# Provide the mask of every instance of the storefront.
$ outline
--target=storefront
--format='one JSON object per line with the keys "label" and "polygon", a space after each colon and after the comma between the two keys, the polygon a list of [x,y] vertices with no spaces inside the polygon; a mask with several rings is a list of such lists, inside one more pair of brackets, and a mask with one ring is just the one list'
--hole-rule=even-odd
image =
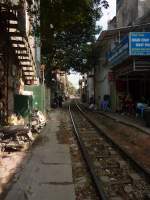
{"label": "storefront", "polygon": [[139,101],[143,97],[145,98],[148,103],[150,100],[150,86],[149,88],[150,82],[150,33],[148,32],[131,32],[130,34],[123,38],[123,39],[112,51],[108,53],[108,60],[110,64],[111,62],[112,69],[114,73],[115,78],[114,83],[116,90],[116,100],[115,104],[116,110],[119,106],[119,96],[124,95],[130,95],[135,103]]}

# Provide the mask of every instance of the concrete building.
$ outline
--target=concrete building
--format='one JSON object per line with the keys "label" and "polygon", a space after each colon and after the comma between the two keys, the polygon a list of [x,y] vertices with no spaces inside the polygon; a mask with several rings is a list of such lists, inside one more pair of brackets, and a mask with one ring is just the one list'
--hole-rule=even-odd
{"label": "concrete building", "polygon": [[131,0],[133,1],[127,0],[117,0],[117,6],[116,15],[117,23],[117,27],[127,27],[127,26],[135,24],[137,20],[145,15],[149,12],[150,8],[150,1],[148,0]]}
{"label": "concrete building", "polygon": [[116,111],[120,109],[120,96],[130,94],[135,102],[139,101],[140,97],[144,96],[148,101],[150,97],[149,83],[150,85],[150,52],[148,48],[150,44],[150,33],[146,33],[150,31],[150,26],[149,22],[150,18],[150,2],[147,0],[143,1],[139,0],[129,1],[131,0],[117,0],[117,11],[116,17],[109,22],[108,26],[109,30],[102,32],[97,42],[96,48],[98,49],[99,55],[99,59],[97,62],[95,69],[95,93],[97,105],[99,105],[99,97],[102,101],[102,99],[105,94],[110,95],[111,100],[111,104],[112,110]]}
{"label": "concrete building", "polygon": [[1,118],[0,122],[1,124],[7,121],[8,115],[14,111],[14,94],[23,94],[24,89],[24,85],[29,85],[34,84],[37,79],[37,71],[35,61],[35,54],[34,37],[30,36],[30,31],[32,26],[30,22],[30,18],[27,11],[28,1],[23,1],[12,0],[8,1],[1,1],[0,4],[0,63],[1,81],[0,88],[0,112]]}
{"label": "concrete building", "polygon": [[87,78],[87,100],[89,103],[90,98],[95,95],[95,91],[94,93],[95,89],[94,84],[94,67],[89,73],[88,71]]}
{"label": "concrete building", "polygon": [[80,97],[82,101],[82,102],[86,102],[89,103],[89,97],[90,99],[89,92],[91,86],[92,85],[88,84],[89,80],[89,78],[87,74],[88,73],[84,73],[83,75],[82,73],[82,76],[79,81],[79,89]]}
{"label": "concrete building", "polygon": [[54,100],[56,97],[61,96],[65,99],[68,95],[69,85],[68,77],[67,76],[67,72],[63,71],[59,69],[56,69],[51,72],[51,77],[49,77],[50,79],[50,84],[48,88],[50,88],[50,101],[52,106],[53,106]]}
{"label": "concrete building", "polygon": [[[116,17],[115,17],[109,22],[108,26],[110,30],[106,31],[102,31],[102,32],[96,43],[95,48],[95,53],[96,53],[98,58],[95,65],[94,82],[95,92],[95,96],[96,104],[97,108],[100,108],[100,103],[103,99],[105,95],[109,95],[114,96],[114,93],[112,88],[114,76],[113,78],[113,72],[112,72],[110,63],[108,63],[107,55],[109,51],[113,48],[118,40],[118,35],[116,32],[111,30],[115,30],[116,26]],[[112,97],[110,101],[114,101]]]}
{"label": "concrete building", "polygon": [[150,36],[148,32],[150,31],[149,18],[150,20],[150,1],[146,0],[140,0],[128,1],[130,0],[122,1],[121,0],[117,2],[117,13],[116,17],[117,21],[117,28],[121,28],[119,33],[123,32],[123,28],[128,31],[120,35],[119,42],[114,48],[111,52],[111,56],[107,59],[111,62],[109,62],[112,66],[111,68],[115,75],[115,84],[114,84],[116,91],[116,104],[115,106],[118,110],[120,106],[120,98],[121,96],[129,94],[132,98],[135,104],[139,101],[142,96],[146,98],[149,102],[150,94],[149,86],[150,80],[150,64],[149,66],[150,53],[146,45],[150,45]]}

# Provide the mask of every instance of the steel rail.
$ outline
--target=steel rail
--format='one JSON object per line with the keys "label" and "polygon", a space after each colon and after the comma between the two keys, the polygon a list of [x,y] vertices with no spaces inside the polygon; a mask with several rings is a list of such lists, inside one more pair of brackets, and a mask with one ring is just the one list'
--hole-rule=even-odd
{"label": "steel rail", "polygon": [[83,141],[81,137],[80,136],[79,131],[77,127],[74,119],[72,114],[70,104],[69,106],[69,112],[71,120],[73,125],[74,131],[75,136],[79,145],[80,149],[82,153],[82,155],[87,165],[87,167],[88,169],[94,184],[96,188],[97,193],[100,200],[107,200],[106,194],[105,193],[103,189],[102,182],[97,176],[94,170],[94,166],[87,151]]}
{"label": "steel rail", "polygon": [[122,147],[113,140],[101,129],[88,117],[87,116],[85,113],[77,103],[75,103],[81,113],[95,128],[97,130],[109,141],[120,151],[122,155],[132,162],[137,169],[141,171],[147,181],[150,182],[150,169],[145,168],[139,161],[135,160],[133,156],[130,154]]}

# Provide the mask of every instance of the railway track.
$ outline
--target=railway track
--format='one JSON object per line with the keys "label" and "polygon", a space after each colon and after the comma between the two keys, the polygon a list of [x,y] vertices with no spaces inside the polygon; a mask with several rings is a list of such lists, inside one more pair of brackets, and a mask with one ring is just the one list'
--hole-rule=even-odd
{"label": "railway track", "polygon": [[106,137],[105,137],[103,133],[91,123],[89,119],[86,118],[86,113],[76,104],[72,104],[69,108],[72,123],[74,128],[74,132],[81,150],[83,157],[86,162],[88,169],[99,197],[99,199],[106,200],[146,200],[150,199],[150,184],[149,175],[141,166],[139,167],[135,161],[131,158],[121,149],[112,141]]}

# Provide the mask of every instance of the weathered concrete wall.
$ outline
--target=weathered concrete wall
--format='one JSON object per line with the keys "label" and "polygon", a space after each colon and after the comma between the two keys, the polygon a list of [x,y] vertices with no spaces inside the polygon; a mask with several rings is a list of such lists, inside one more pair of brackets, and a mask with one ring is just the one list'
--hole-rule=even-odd
{"label": "weathered concrete wall", "polygon": [[96,67],[95,76],[95,92],[96,104],[100,109],[100,103],[103,99],[104,95],[110,95],[110,83],[108,79],[108,74],[110,70],[110,67],[107,62],[107,58],[106,55],[111,48],[111,41],[104,38],[104,40],[103,41],[103,37],[100,42],[100,46],[98,47],[99,57],[99,63]]}
{"label": "weathered concrete wall", "polygon": [[147,14],[150,10],[150,0],[138,0],[138,17],[142,17]]}
{"label": "weathered concrete wall", "polygon": [[117,107],[117,95],[116,86],[116,82],[115,81],[111,81],[110,84],[110,90],[111,104],[111,109],[114,113],[116,111]]}
{"label": "weathered concrete wall", "polygon": [[50,110],[51,106],[51,92],[50,87],[46,87],[45,85],[45,102],[46,110]]}
{"label": "weathered concrete wall", "polygon": [[119,0],[121,1],[120,5],[117,9],[117,27],[122,27],[130,25],[138,18],[138,0]]}
{"label": "weathered concrete wall", "polygon": [[92,71],[88,73],[87,80],[87,96],[89,102],[90,97],[94,96],[94,68]]}
{"label": "weathered concrete wall", "polygon": [[103,66],[102,68],[101,66],[100,80],[99,78],[100,86],[100,91],[101,101],[103,99],[104,95],[109,94],[110,96],[110,87],[108,79],[108,75],[109,69],[107,66]]}
{"label": "weathered concrete wall", "polygon": [[99,109],[100,107],[100,103],[103,99],[104,95],[110,95],[110,85],[108,80],[108,76],[109,68],[107,66],[103,67],[100,65],[101,66],[97,66],[96,70],[95,79],[95,94],[96,104]]}
{"label": "weathered concrete wall", "polygon": [[15,90],[14,85],[14,81],[16,77],[16,72],[17,68],[15,64],[14,56],[10,50],[9,51],[9,63],[8,78],[8,113],[13,113],[14,109],[14,88]]}
{"label": "weathered concrete wall", "polygon": [[[0,67],[1,71],[5,72],[5,78],[2,78],[1,76],[1,82],[4,81],[0,88],[2,96],[1,95],[2,102],[4,99],[5,103],[5,109],[9,108],[8,109],[8,114],[13,113],[14,109],[14,82],[17,78],[16,74],[17,70],[16,62],[15,57],[12,50],[8,45],[9,45],[6,41],[5,35],[6,34],[2,33],[0,35],[0,44],[1,42],[0,48],[0,52],[2,56],[1,59],[2,59],[0,63]],[[8,92],[8,96],[7,98],[7,94]]]}
{"label": "weathered concrete wall", "polygon": [[95,67],[95,76],[94,80],[95,90],[95,100],[97,108],[100,108],[101,92],[100,89],[100,79],[99,81],[100,77],[101,69],[100,70],[100,65],[99,65]]}
{"label": "weathered concrete wall", "polygon": [[118,0],[117,13],[116,11],[117,21],[117,27],[122,27],[134,24],[138,18],[142,17],[147,14],[149,10],[150,12],[150,1],[148,0]]}

